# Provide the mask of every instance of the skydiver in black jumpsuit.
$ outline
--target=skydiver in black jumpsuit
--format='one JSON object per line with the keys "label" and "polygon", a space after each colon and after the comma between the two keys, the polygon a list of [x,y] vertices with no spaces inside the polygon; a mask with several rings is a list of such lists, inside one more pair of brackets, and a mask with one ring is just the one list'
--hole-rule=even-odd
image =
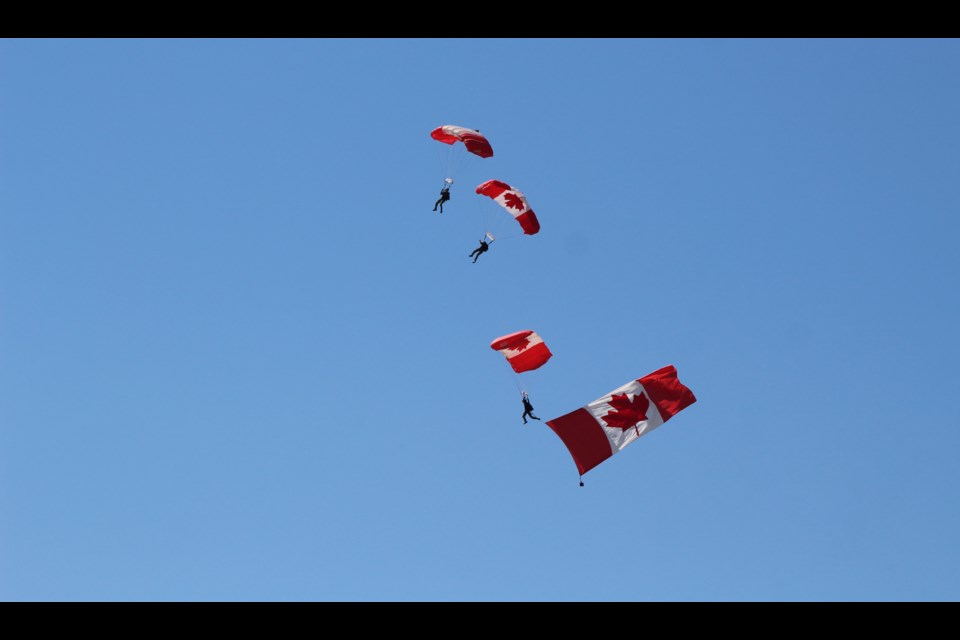
{"label": "skydiver in black jumpsuit", "polygon": [[437,211],[437,207],[439,206],[439,212],[443,214],[443,203],[450,200],[450,191],[449,193],[450,185],[448,184],[442,188],[439,199],[436,202],[433,211]]}
{"label": "skydiver in black jumpsuit", "polygon": [[467,256],[469,257],[473,257],[473,263],[475,263],[477,259],[480,255],[488,250],[489,246],[485,238],[480,240],[480,246]]}
{"label": "skydiver in black jumpsuit", "polygon": [[528,398],[527,392],[522,392],[522,400],[524,408],[523,419],[524,424],[528,424],[526,419],[529,414],[530,419],[541,420],[532,413],[534,409]]}

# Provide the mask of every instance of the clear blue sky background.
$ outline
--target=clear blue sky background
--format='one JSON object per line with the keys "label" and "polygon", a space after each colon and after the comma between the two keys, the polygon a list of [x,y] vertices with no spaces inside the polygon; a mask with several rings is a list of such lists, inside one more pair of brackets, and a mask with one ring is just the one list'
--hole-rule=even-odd
{"label": "clear blue sky background", "polygon": [[[7,600],[682,600],[960,600],[959,374],[960,40],[8,40],[0,41],[0,598]],[[558,417],[637,377],[673,363],[698,403],[579,479],[562,442],[542,422],[523,427],[515,377],[488,342],[527,327],[541,333],[555,355],[546,367],[522,376],[540,418]],[[523,189],[544,226],[538,236],[499,239],[475,265],[469,259],[491,211],[507,216],[472,188],[493,177]],[[479,128],[494,144],[494,158],[463,157],[445,214],[430,211],[445,173],[444,147],[427,136],[441,123]]]}

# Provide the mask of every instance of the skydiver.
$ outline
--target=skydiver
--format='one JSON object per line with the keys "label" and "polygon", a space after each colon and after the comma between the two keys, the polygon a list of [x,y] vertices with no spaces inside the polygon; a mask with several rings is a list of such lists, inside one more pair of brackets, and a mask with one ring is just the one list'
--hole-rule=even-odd
{"label": "skydiver", "polygon": [[524,408],[524,412],[522,416],[524,424],[527,424],[527,416],[539,421],[540,419],[533,414],[534,407],[532,405],[529,400],[527,392],[522,392],[522,401]]}
{"label": "skydiver", "polygon": [[480,246],[467,256],[470,257],[474,257],[473,262],[474,264],[481,254],[489,250],[489,243],[486,242],[486,237],[480,240]]}
{"label": "skydiver", "polygon": [[441,190],[439,199],[436,202],[433,211],[437,212],[437,208],[439,205],[439,212],[443,214],[443,203],[450,200],[450,185],[448,182]]}

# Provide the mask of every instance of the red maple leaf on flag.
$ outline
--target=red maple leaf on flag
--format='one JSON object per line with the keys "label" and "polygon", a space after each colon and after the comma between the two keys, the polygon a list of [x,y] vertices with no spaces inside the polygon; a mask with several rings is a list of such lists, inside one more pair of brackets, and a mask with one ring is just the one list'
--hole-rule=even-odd
{"label": "red maple leaf on flag", "polygon": [[522,211],[525,207],[524,203],[520,197],[513,193],[507,192],[504,197],[505,205],[508,208],[513,208]]}
{"label": "red maple leaf on flag", "polygon": [[509,349],[517,352],[521,352],[531,345],[529,339],[525,338],[521,341],[523,342],[518,342],[510,345]]}
{"label": "red maple leaf on flag", "polygon": [[609,404],[615,410],[603,415],[602,419],[608,426],[618,428],[624,431],[647,419],[646,412],[649,407],[649,399],[642,393],[634,396],[633,400],[629,400],[627,394],[613,395]]}

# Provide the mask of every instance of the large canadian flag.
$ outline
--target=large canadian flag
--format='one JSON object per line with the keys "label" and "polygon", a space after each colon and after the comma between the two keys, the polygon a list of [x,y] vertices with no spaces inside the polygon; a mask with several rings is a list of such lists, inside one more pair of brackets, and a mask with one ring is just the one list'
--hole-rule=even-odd
{"label": "large canadian flag", "polygon": [[581,474],[585,473],[642,436],[650,432],[696,401],[694,394],[678,380],[676,368],[670,365],[636,380],[631,381],[583,407],[546,423],[561,439],[569,450]]}
{"label": "large canadian flag", "polygon": [[516,373],[520,373],[536,369],[543,365],[553,356],[540,336],[531,330],[525,330],[499,337],[490,343],[491,348],[502,353]]}

